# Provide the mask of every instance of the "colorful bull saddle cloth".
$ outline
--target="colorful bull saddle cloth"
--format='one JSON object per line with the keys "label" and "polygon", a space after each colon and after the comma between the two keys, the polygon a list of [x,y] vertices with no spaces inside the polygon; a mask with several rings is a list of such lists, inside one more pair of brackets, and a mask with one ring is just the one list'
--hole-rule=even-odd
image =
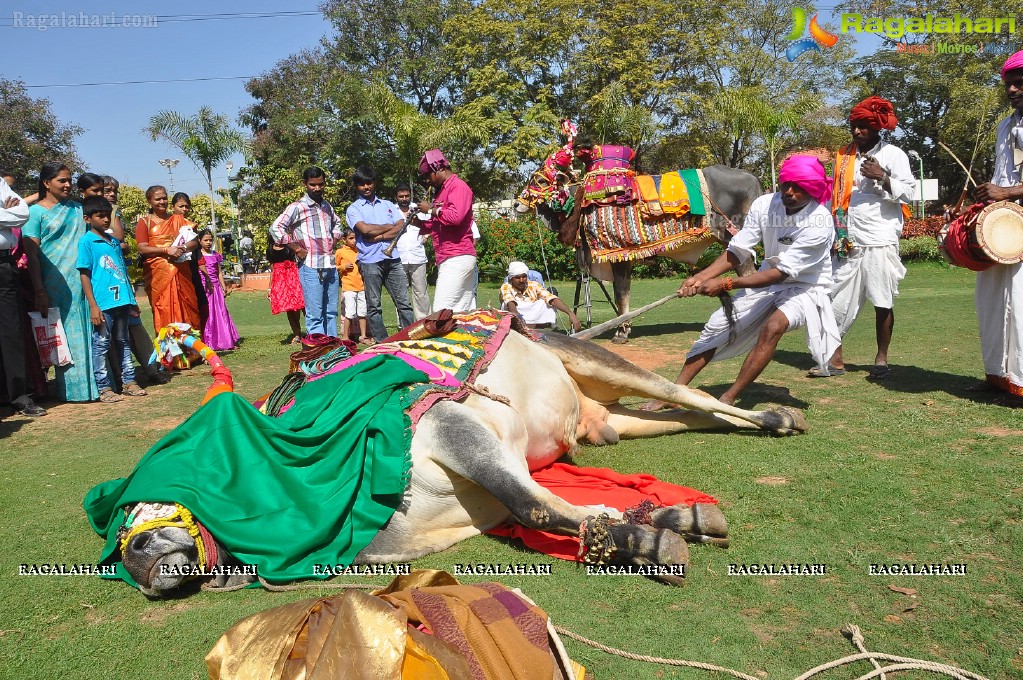
{"label": "colorful bull saddle cloth", "polygon": [[704,198],[707,194],[706,182],[699,170],[683,170],[659,175],[640,175],[635,177],[636,200],[629,204],[607,203],[596,203],[584,209],[583,220],[584,231],[594,262],[632,261],[660,254],[709,239],[709,231],[702,221],[706,211]]}

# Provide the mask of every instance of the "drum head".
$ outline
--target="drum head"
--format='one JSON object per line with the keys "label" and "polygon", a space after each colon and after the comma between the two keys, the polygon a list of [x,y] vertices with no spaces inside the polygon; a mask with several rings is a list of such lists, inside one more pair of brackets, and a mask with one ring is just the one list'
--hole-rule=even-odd
{"label": "drum head", "polygon": [[977,218],[976,237],[979,246],[993,261],[1005,264],[1012,264],[1023,262],[1023,207],[1009,201],[1000,201],[987,206]]}

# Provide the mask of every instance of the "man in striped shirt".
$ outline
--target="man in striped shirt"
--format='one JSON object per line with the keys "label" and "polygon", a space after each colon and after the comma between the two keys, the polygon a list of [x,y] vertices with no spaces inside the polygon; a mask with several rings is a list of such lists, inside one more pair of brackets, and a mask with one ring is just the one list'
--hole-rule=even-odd
{"label": "man in striped shirt", "polygon": [[342,238],[342,225],[330,203],[323,199],[325,172],[317,167],[309,167],[302,173],[307,195],[289,205],[269,229],[272,241],[287,245],[296,255],[305,305],[307,333],[319,333],[337,337],[338,292],[339,282],[334,260],[334,243]]}

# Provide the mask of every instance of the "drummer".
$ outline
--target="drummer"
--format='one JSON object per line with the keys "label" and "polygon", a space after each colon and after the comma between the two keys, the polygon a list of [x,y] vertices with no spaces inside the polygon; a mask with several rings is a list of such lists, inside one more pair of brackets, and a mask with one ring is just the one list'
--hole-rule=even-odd
{"label": "drummer", "polygon": [[[977,274],[975,301],[978,316],[986,381],[976,388],[1002,390],[1008,393],[998,401],[1005,406],[1023,407],[1023,264],[996,264]],[[1023,49],[1009,57],[1002,67],[1001,74],[1008,101],[1014,112],[1000,123],[997,129],[994,176],[990,182],[977,188],[974,195],[978,201],[1020,201],[1023,197],[1023,102]]]}
{"label": "drummer", "polygon": [[[852,325],[867,299],[874,305],[877,351],[868,378],[882,380],[891,376],[888,355],[894,324],[893,302],[906,271],[899,257],[899,240],[908,208],[915,196],[915,182],[907,155],[900,148],[881,140],[881,130],[894,130],[898,123],[892,103],[878,96],[870,96],[852,108],[848,119],[853,142],[836,153],[832,209],[838,231],[836,241],[834,279],[832,294],[835,317],[843,337]],[[825,377],[844,374],[845,370],[842,349],[840,345],[825,370],[812,369],[810,377]]]}

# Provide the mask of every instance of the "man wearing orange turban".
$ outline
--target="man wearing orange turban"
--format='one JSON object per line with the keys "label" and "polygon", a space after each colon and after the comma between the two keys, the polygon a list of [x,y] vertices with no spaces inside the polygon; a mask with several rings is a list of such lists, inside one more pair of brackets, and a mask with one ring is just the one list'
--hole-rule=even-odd
{"label": "man wearing orange turban", "polygon": [[[855,321],[865,301],[869,300],[875,307],[877,350],[869,378],[884,379],[892,375],[888,365],[888,352],[894,324],[893,302],[906,271],[900,260],[898,244],[909,205],[915,198],[916,184],[907,155],[897,147],[880,139],[881,130],[894,130],[898,123],[892,103],[878,96],[870,96],[852,108],[849,118],[852,142],[836,154],[832,211],[835,215],[839,240],[832,293],[835,316],[843,336]],[[825,377],[845,373],[841,345],[824,371],[813,370],[810,377]]]}
{"label": "man wearing orange turban", "polygon": [[[1009,392],[1000,401],[1006,406],[1023,407],[1023,264],[995,264],[977,274],[975,297],[987,386]],[[980,201],[1021,201],[1023,197],[1023,49],[1008,58],[1001,71],[1008,102],[1015,111],[997,127],[995,171],[991,182],[976,188],[975,197]]]}

